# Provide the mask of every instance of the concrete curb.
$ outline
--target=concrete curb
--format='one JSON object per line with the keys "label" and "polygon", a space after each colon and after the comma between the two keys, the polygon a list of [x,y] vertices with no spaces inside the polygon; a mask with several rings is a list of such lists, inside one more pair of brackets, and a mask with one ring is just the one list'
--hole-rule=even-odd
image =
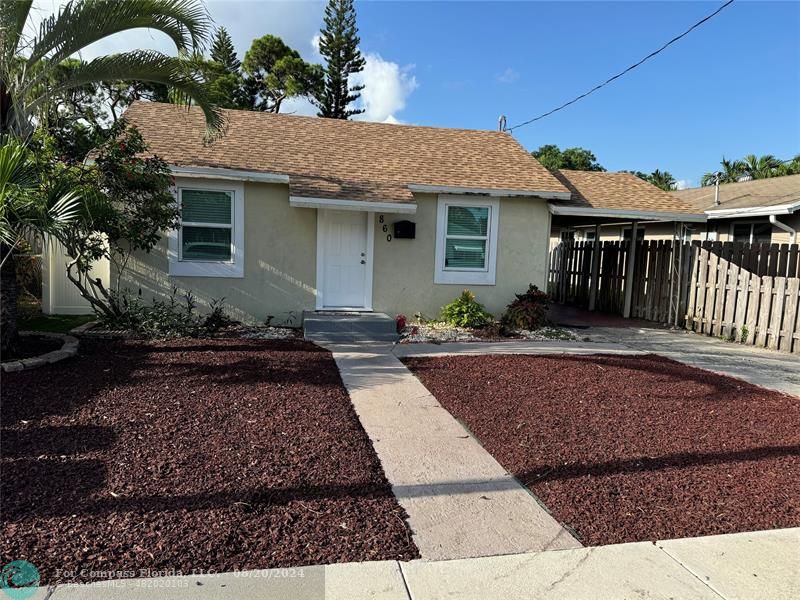
{"label": "concrete curb", "polygon": [[7,361],[0,363],[0,367],[3,372],[13,372],[33,369],[58,362],[67,358],[73,357],[77,354],[79,345],[79,340],[71,335],[48,332],[21,331],[20,336],[31,336],[33,335],[58,339],[63,341],[62,347],[58,350],[53,351],[39,356],[24,359]]}

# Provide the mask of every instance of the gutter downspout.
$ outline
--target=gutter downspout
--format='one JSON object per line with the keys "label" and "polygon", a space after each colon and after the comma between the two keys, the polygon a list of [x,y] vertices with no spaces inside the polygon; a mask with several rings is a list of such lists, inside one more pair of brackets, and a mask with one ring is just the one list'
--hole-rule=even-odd
{"label": "gutter downspout", "polygon": [[772,214],[774,215],[769,215],[769,222],[774,226],[780,229],[789,233],[789,244],[795,244],[797,237],[797,231],[788,225],[778,220],[776,215]]}

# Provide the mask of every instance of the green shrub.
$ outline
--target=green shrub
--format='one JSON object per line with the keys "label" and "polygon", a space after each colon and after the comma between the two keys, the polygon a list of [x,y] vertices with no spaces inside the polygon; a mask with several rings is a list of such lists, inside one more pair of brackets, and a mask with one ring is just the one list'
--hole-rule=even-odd
{"label": "green shrub", "polygon": [[546,313],[548,309],[549,299],[547,294],[539,290],[537,286],[531,284],[526,292],[522,294],[515,294],[516,299],[510,303],[501,319],[501,323],[504,328],[510,330],[532,330],[540,328],[546,323]]}
{"label": "green shrub", "polygon": [[481,327],[491,322],[493,319],[492,315],[486,311],[483,305],[476,301],[475,296],[471,291],[465,289],[457,299],[442,308],[442,319],[447,323],[453,326],[473,328]]}
{"label": "green shrub", "polygon": [[146,305],[139,296],[126,291],[115,295],[114,300],[122,310],[120,315],[100,315],[100,325],[106,329],[127,331],[146,338],[166,338],[197,337],[212,334],[235,322],[224,312],[224,298],[210,302],[211,312],[205,315],[196,313],[197,304],[192,293],[188,292],[182,295],[182,302],[178,298],[178,289],[174,288],[167,300],[154,299],[151,305]]}

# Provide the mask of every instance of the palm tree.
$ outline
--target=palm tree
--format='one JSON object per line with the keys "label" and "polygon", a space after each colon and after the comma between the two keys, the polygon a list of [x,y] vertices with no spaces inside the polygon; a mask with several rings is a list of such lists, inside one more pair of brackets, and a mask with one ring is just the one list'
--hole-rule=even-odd
{"label": "palm tree", "polygon": [[[222,124],[222,114],[208,101],[201,77],[187,65],[186,55],[203,46],[210,32],[210,19],[199,0],[129,0],[114,2],[103,0],[72,0],[63,5],[58,13],[44,20],[35,36],[25,36],[25,29],[31,12],[32,0],[3,0],[0,4],[0,132],[10,132],[18,136],[27,136],[46,113],[47,103],[70,90],[94,83],[123,80],[135,80],[169,85],[179,103],[195,102],[204,112],[210,133],[219,130]],[[135,50],[82,61],[76,68],[62,69],[61,64],[91,44],[120,32],[139,28],[149,28],[163,32],[172,40],[179,54],[177,58],[152,50]]]}
{"label": "palm tree", "polygon": [[762,179],[772,177],[778,175],[781,163],[774,155],[765,155],[758,157],[752,154],[748,154],[742,161],[744,174],[749,176],[753,179]]}
{"label": "palm tree", "polygon": [[[743,161],[737,160],[728,160],[723,157],[720,164],[722,168],[719,172],[719,183],[736,183],[741,177],[745,175],[745,165]],[[717,175],[716,173],[705,173],[701,180],[701,185],[704,186],[715,184]]]}
{"label": "palm tree", "polygon": [[666,171],[663,172],[656,168],[646,179],[653,185],[663,190],[668,191],[675,189],[676,181],[672,175],[672,174]]}
{"label": "palm tree", "polygon": [[[124,80],[136,80],[169,86],[176,103],[196,103],[205,113],[209,137],[222,128],[223,115],[208,99],[202,78],[192,66],[191,54],[202,49],[210,32],[211,20],[200,0],[69,0],[56,14],[45,19],[34,36],[26,35],[26,26],[30,17],[33,0],[0,0],[0,134],[8,134],[23,140],[28,138],[36,127],[44,124],[53,101],[73,90],[91,84]],[[3,279],[0,301],[2,316],[1,349],[8,349],[16,337],[16,278],[13,268],[14,228],[24,222],[16,213],[17,208],[29,202],[29,182],[8,179],[0,208],[7,227],[0,248],[0,257],[3,261]],[[149,50],[136,50],[98,57],[63,69],[67,60],[92,44],[122,31],[145,28],[161,31],[169,37],[178,51],[178,58]],[[48,222],[34,219],[21,228],[47,231]],[[13,164],[17,150],[7,150],[9,164]]]}
{"label": "palm tree", "polygon": [[15,138],[5,136],[0,145],[0,250],[0,286],[2,290],[0,306],[0,353],[4,354],[13,350],[17,340],[17,324],[16,313],[17,285],[14,258],[14,251],[20,244],[36,235],[57,234],[77,216],[80,208],[77,195],[71,192],[63,193],[56,188],[45,189],[41,184],[39,169],[25,145]]}

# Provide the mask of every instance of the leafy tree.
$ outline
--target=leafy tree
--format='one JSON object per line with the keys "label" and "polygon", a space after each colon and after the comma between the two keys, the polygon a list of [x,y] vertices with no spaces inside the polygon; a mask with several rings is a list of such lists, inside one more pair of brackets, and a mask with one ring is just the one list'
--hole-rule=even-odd
{"label": "leafy tree", "polygon": [[[795,156],[791,161],[782,162],[772,155],[766,155],[758,156],[750,154],[739,160],[728,160],[722,157],[719,183],[731,183],[736,182],[745,177],[752,179],[761,179],[800,173],[800,155]],[[701,186],[714,185],[716,180],[716,173],[705,173],[701,180]]]}
{"label": "leafy tree", "polygon": [[794,156],[790,161],[786,161],[782,163],[779,169],[781,175],[787,175],[800,174],[800,154]]}
{"label": "leafy tree", "polygon": [[[0,133],[22,139],[30,138],[37,127],[46,126],[55,101],[66,97],[74,90],[102,82],[137,81],[169,86],[176,101],[196,103],[205,113],[209,135],[213,135],[222,126],[223,116],[208,99],[203,82],[192,69],[187,69],[184,54],[203,45],[209,32],[210,20],[200,0],[127,0],[123,2],[109,2],[102,0],[69,0],[54,14],[43,21],[32,36],[25,34],[32,7],[32,0],[11,1],[3,0],[0,6]],[[65,61],[90,45],[117,33],[138,28],[149,28],[163,32],[171,39],[179,53],[178,58],[150,50],[137,50],[99,57],[65,68]],[[0,306],[6,322],[2,332],[2,347],[10,347],[16,327],[16,311],[11,305],[16,299],[16,276],[5,276],[0,294]],[[14,214],[19,203],[18,194],[23,194],[24,186],[11,186],[1,200],[0,210],[5,215]],[[0,260],[4,260],[15,248],[4,242],[0,248]]]}
{"label": "leafy tree", "polygon": [[232,40],[226,29],[221,26],[216,30],[210,52],[211,59],[222,66],[230,73],[239,73],[242,65],[236,54]]}
{"label": "leafy tree", "polygon": [[35,156],[24,143],[7,135],[0,146],[0,247],[2,251],[0,262],[0,286],[2,290],[0,306],[0,354],[13,353],[18,341],[17,320],[17,284],[14,254],[16,249],[34,236],[45,236],[59,233],[77,216],[80,205],[78,194],[73,190],[57,190],[50,194],[43,186]]}
{"label": "leafy tree", "polygon": [[[11,132],[19,136],[29,136],[38,120],[48,114],[48,105],[56,98],[63,98],[71,90],[94,83],[127,80],[142,81],[169,86],[181,101],[196,103],[204,111],[211,135],[222,126],[222,116],[208,100],[202,81],[186,65],[182,54],[202,45],[209,32],[210,21],[203,5],[197,0],[127,0],[123,2],[109,2],[102,0],[72,0],[63,5],[57,14],[44,20],[35,36],[28,38],[24,32],[31,10],[32,0],[17,2],[4,1],[0,7],[0,82],[0,133]],[[99,57],[60,72],[65,61],[91,44],[117,33],[138,28],[150,28],[166,33],[181,54],[177,58],[153,50],[137,50]]]}
{"label": "leafy tree", "polygon": [[622,171],[624,172],[632,174],[645,181],[665,191],[670,191],[675,189],[676,185],[676,181],[672,175],[672,174],[667,171],[661,171],[657,169],[650,174],[639,171]]}
{"label": "leafy tree", "polygon": [[[80,190],[86,208],[79,217],[55,236],[73,259],[67,266],[67,275],[97,312],[107,318],[114,318],[122,315],[126,309],[120,295],[121,278],[133,251],[150,252],[160,240],[161,232],[176,227],[179,215],[170,188],[174,183],[169,167],[160,157],[147,157],[147,147],[138,131],[128,127],[124,119],[112,126],[110,138],[98,149],[93,165],[56,166],[50,171],[49,183],[54,189],[67,188]],[[102,257],[108,259],[114,267],[116,279],[111,288],[107,289],[100,279],[92,276],[91,265]]]}
{"label": "leafy tree", "polygon": [[568,148],[562,151],[557,145],[551,144],[541,146],[538,150],[531,153],[541,164],[550,170],[563,169],[567,169],[587,171],[604,171],[607,170],[599,164],[595,156],[591,151],[578,147]]}
{"label": "leafy tree", "polygon": [[[108,82],[89,82],[82,86],[66,90],[62,93],[53,97],[47,106],[47,116],[44,122],[54,139],[61,158],[68,161],[83,161],[90,150],[98,146],[108,138],[110,127],[120,119],[124,111],[135,101],[141,99],[164,102],[169,101],[169,88],[165,85],[139,81],[124,81]],[[82,61],[75,59],[66,59],[56,71],[56,78],[68,77],[71,72],[82,67]]]}
{"label": "leafy tree", "polygon": [[244,87],[252,109],[267,112],[279,112],[283,101],[290,97],[302,96],[311,97],[318,93],[322,83],[323,74],[321,66],[307,63],[300,57],[299,53],[288,46],[278,36],[266,35],[254,40],[243,61],[243,69],[245,76]]}
{"label": "leafy tree", "polygon": [[324,70],[324,87],[316,97],[319,109],[318,116],[328,118],[347,119],[354,115],[364,113],[363,109],[349,108],[351,104],[359,99],[364,86],[360,85],[350,86],[349,77],[363,70],[365,61],[358,47],[360,42],[356,21],[356,15],[352,0],[329,0],[325,10],[324,27],[320,32],[320,53],[326,60],[326,66]]}
{"label": "leafy tree", "polygon": [[765,155],[758,157],[750,153],[742,159],[742,163],[744,174],[754,179],[761,179],[768,178],[779,175],[781,163],[774,155]]}

